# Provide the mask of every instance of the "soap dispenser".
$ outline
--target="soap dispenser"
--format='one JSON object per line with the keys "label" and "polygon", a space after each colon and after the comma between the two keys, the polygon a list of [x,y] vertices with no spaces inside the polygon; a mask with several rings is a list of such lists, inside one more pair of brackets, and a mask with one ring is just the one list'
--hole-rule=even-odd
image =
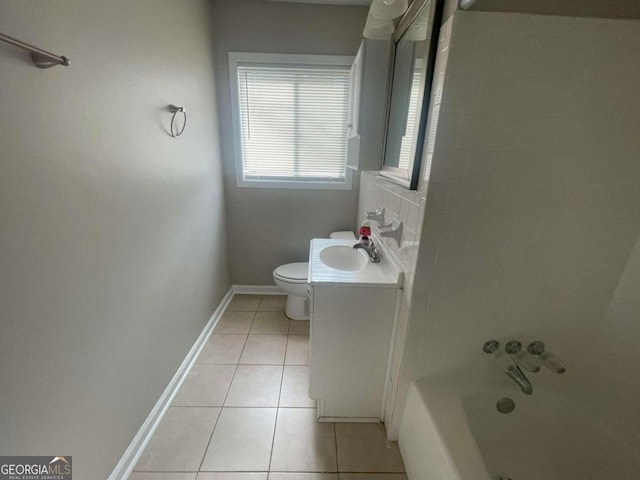
{"label": "soap dispenser", "polygon": [[359,230],[359,242],[361,243],[368,244],[370,241],[371,232],[370,223],[369,221],[364,221]]}

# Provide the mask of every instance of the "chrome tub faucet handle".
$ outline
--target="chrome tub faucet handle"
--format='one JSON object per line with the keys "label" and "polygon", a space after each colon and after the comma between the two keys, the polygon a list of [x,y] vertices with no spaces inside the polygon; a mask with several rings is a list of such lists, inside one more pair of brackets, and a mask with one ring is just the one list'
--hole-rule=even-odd
{"label": "chrome tub faucet handle", "polygon": [[527,350],[531,355],[537,356],[541,364],[552,372],[558,374],[566,373],[566,369],[558,356],[552,352],[546,351],[544,343],[541,341],[534,341],[528,345]]}

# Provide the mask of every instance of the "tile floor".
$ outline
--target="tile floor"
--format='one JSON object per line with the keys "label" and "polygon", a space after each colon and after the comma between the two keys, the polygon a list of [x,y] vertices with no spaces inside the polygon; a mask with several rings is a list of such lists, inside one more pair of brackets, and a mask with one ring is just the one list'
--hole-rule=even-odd
{"label": "tile floor", "polygon": [[396,445],[386,443],[383,425],[377,424],[339,423],[318,423],[315,419],[315,402],[308,397],[309,368],[308,364],[309,322],[289,320],[284,314],[285,296],[236,295],[232,300],[145,451],[138,462],[129,480],[406,480],[403,463]]}

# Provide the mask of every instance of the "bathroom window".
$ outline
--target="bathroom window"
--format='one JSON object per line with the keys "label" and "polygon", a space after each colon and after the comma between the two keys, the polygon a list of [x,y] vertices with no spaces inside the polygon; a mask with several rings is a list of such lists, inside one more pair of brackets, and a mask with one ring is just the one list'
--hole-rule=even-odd
{"label": "bathroom window", "polygon": [[237,181],[239,186],[256,187],[334,189],[351,189],[350,171],[346,167],[346,145],[351,57],[336,56],[235,53],[229,54],[236,159]]}

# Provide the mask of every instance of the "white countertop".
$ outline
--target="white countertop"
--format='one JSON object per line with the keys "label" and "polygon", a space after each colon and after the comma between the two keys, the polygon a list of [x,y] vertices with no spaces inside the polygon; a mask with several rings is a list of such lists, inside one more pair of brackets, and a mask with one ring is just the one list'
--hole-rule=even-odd
{"label": "white countertop", "polygon": [[320,259],[320,252],[325,248],[333,246],[347,246],[351,247],[357,242],[353,240],[329,239],[313,239],[311,242],[309,260],[309,284],[313,285],[326,284],[341,284],[347,286],[359,286],[389,288],[400,288],[402,284],[402,272],[389,257],[381,253],[381,262],[377,263],[368,262],[364,268],[358,271],[343,271],[332,268],[324,264]]}

